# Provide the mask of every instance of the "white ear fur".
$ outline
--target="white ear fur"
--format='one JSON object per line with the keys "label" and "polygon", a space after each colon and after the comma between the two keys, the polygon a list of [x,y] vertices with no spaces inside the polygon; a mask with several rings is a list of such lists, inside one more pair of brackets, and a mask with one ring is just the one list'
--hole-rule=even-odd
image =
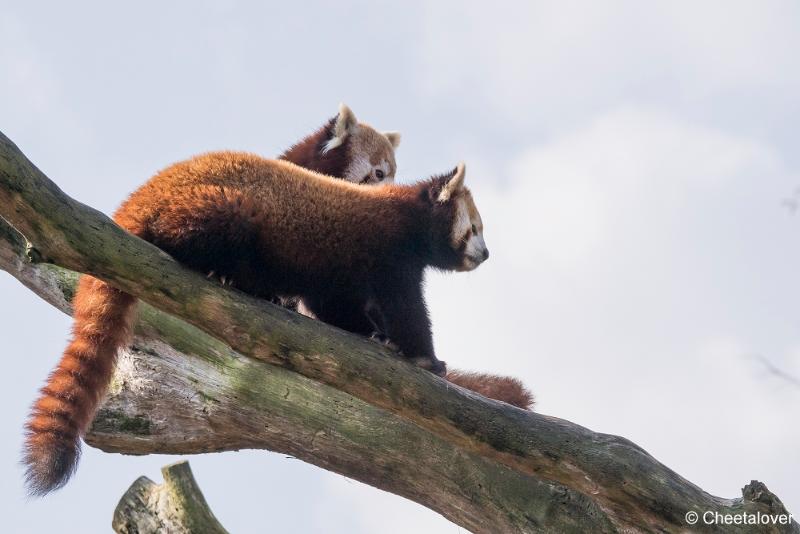
{"label": "white ear fur", "polygon": [[323,154],[341,145],[345,140],[347,136],[355,132],[358,127],[358,122],[352,110],[345,104],[341,102],[335,124],[332,138],[328,140],[323,149]]}
{"label": "white ear fur", "polygon": [[400,143],[401,139],[401,133],[394,131],[389,132],[383,132],[383,134],[389,141],[393,148],[393,149],[397,149]]}
{"label": "white ear fur", "polygon": [[444,187],[437,198],[438,202],[446,202],[457,192],[464,187],[465,173],[465,166],[463,162],[460,162],[457,166],[453,176]]}

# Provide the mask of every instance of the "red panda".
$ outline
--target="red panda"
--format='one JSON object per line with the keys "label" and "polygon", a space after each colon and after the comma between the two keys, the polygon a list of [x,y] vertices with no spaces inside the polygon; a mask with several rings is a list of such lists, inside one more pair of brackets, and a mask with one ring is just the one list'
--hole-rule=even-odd
{"label": "red panda", "polygon": [[[186,264],[202,271],[210,267],[247,283],[238,287],[257,296],[272,297],[277,289],[260,283],[254,267],[266,259],[257,255],[251,218],[234,218],[257,205],[259,182],[236,183],[236,176],[255,161],[254,167],[274,166],[295,178],[290,182],[301,191],[319,191],[307,197],[283,223],[319,212],[323,218],[335,214],[342,201],[342,188],[332,187],[338,196],[334,202],[325,198],[326,187],[317,188],[327,178],[294,167],[243,154],[222,153],[205,155],[169,168],[147,183],[124,204],[114,217],[121,226],[169,251]],[[117,350],[127,342],[131,329],[131,318],[136,299],[92,277],[82,276],[76,293],[74,337],[34,406],[28,422],[25,458],[28,486],[32,494],[44,494],[64,485],[77,465],[80,437],[85,433],[112,373]],[[341,106],[339,115],[284,153],[281,158],[361,185],[393,181],[396,168],[394,150],[399,142],[399,133],[381,134],[365,124],[358,123],[349,108]],[[397,296],[409,288],[413,297],[407,302],[394,301],[384,308],[362,291],[325,299],[313,292],[305,295],[321,318],[348,330],[369,335],[374,326],[367,312],[378,311],[384,326],[413,360],[441,374],[445,366],[433,356],[428,319],[421,293],[421,265],[413,265],[396,284],[387,279],[381,295]],[[450,257],[436,257],[438,262],[464,255],[464,263],[455,270],[476,267],[485,248],[481,235],[482,226],[468,191],[440,177],[421,185],[390,190],[405,200],[397,205],[418,207],[425,194],[432,213],[449,213],[453,218]],[[530,396],[517,380],[484,375],[450,372],[446,379],[486,395],[528,409]],[[328,252],[317,250],[315,267],[338,273],[333,282],[358,279],[357,273],[371,272],[373,262],[369,258],[349,257],[359,269],[331,271],[324,265],[327,253],[341,261],[347,259],[337,245],[339,228],[326,228],[333,240]],[[382,239],[382,226],[364,227],[356,234],[369,243],[382,244],[384,262],[391,258],[416,258],[419,253],[435,253],[412,239],[393,252]],[[358,193],[349,207],[363,209],[364,198],[391,200],[360,222],[378,220],[397,230],[410,223],[407,216],[390,224],[395,196],[371,193],[365,197]],[[419,319],[408,328],[396,328],[397,320],[408,314]],[[162,211],[172,213],[171,224],[141,215],[159,216]],[[247,176],[273,179],[276,174],[258,171]],[[442,238],[441,230],[431,226],[425,236]],[[192,195],[172,205],[186,186]],[[204,208],[208,219],[197,219],[195,208]],[[304,252],[293,259],[310,268]],[[297,176],[310,179],[306,187]],[[249,199],[243,190],[256,191]],[[153,184],[168,184],[162,189]],[[414,200],[414,191],[421,196]]]}
{"label": "red panda", "polygon": [[396,170],[395,151],[399,145],[401,137],[397,132],[379,132],[368,125],[358,121],[350,108],[341,103],[337,116],[331,119],[321,128],[303,139],[291,147],[279,157],[316,172],[360,184],[376,184],[394,181]]}
{"label": "red panda", "polygon": [[[165,250],[182,263],[201,272],[215,271],[240,281],[239,288],[255,296],[296,295],[314,301],[318,297],[339,303],[334,308],[313,310],[324,321],[348,329],[361,330],[361,325],[342,324],[340,317],[353,317],[372,306],[379,311],[388,335],[410,361],[443,376],[447,367],[434,355],[430,323],[422,291],[423,271],[428,266],[445,270],[464,271],[474,269],[489,256],[482,235],[483,226],[469,190],[464,187],[464,167],[413,185],[365,187],[321,175],[285,161],[269,160],[245,153],[222,152],[203,155],[174,165],[156,175],[127,199],[113,217],[120,226]],[[32,494],[43,494],[64,485],[74,471],[79,455],[79,439],[87,429],[111,377],[117,352],[129,339],[136,298],[90,276],[82,276],[76,293],[73,338],[34,406],[27,425],[25,456],[27,483]]]}
{"label": "red panda", "polygon": [[[79,449],[78,436],[83,434],[90,423],[113,369],[117,349],[130,338],[129,309],[135,305],[135,299],[87,275],[80,279],[74,303],[74,317],[73,340],[67,348],[57,369],[52,373],[34,406],[26,428],[25,463],[28,467],[27,478],[31,494],[44,494],[65,484],[77,464]],[[396,165],[394,151],[401,140],[398,132],[379,132],[367,124],[359,122],[350,108],[341,103],[337,115],[320,128],[291,147],[279,158],[315,171],[352,182],[367,184],[389,183],[394,180]],[[108,305],[108,313],[98,313],[99,308]]]}

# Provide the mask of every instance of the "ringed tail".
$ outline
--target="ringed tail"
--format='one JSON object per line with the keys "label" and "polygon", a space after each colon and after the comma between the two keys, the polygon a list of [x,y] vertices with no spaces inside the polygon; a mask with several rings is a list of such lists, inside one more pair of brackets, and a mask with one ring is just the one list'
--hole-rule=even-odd
{"label": "ringed tail", "polygon": [[26,469],[26,484],[31,495],[43,495],[64,486],[76,469],[80,454],[80,440],[87,430],[110,381],[119,349],[127,344],[131,334],[136,298],[88,275],[84,275],[80,279],[74,301],[74,318],[72,338],[55,370],[51,373],[32,409],[26,427],[23,463]]}
{"label": "ringed tail", "polygon": [[450,382],[475,392],[486,397],[513,405],[526,410],[532,410],[534,403],[534,396],[528,388],[517,378],[491,374],[454,370],[448,372],[444,378]]}

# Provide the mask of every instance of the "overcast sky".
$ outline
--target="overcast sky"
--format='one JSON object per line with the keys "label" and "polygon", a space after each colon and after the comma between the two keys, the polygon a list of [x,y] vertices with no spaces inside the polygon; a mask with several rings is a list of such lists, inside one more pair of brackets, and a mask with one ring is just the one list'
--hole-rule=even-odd
{"label": "overcast sky", "polygon": [[[762,480],[793,510],[799,511],[800,387],[770,372],[763,359],[795,378],[800,377],[800,220],[783,201],[800,195],[797,124],[800,117],[800,5],[794,2],[374,2],[216,2],[4,2],[0,11],[0,129],[68,194],[107,213],[158,169],[199,152],[230,147],[273,156],[334,114],[340,101],[348,103],[362,121],[404,134],[398,157],[400,181],[411,181],[467,162],[467,175],[485,224],[491,259],[474,273],[429,276],[428,291],[438,355],[453,367],[518,375],[538,394],[538,411],[633,440],[676,471],[715,495],[735,498],[750,479]],[[160,481],[159,467],[176,457],[122,457],[86,448],[77,475],[65,489],[44,499],[26,500],[18,462],[23,422],[35,393],[63,350],[70,321],[0,272],[0,347],[6,369],[0,395],[0,497],[7,532],[106,532],[118,498],[139,474]],[[214,513],[231,532],[459,533],[456,526],[418,505],[280,455],[258,451],[206,455],[189,459]]]}

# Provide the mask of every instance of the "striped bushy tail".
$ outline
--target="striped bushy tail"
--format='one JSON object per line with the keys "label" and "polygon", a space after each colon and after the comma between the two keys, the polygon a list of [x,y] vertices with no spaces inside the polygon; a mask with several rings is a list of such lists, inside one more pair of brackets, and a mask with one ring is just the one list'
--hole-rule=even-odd
{"label": "striped bushy tail", "polygon": [[74,300],[74,316],[73,337],[56,369],[52,372],[33,407],[26,428],[26,438],[23,461],[26,467],[26,479],[29,492],[35,495],[43,495],[64,485],[76,469],[80,453],[80,439],[85,433],[105,392],[112,375],[118,350],[129,340],[136,301],[134,297],[90,276],[82,276]]}
{"label": "striped bushy tail", "polygon": [[475,392],[485,397],[504,402],[528,410],[532,409],[534,402],[534,396],[518,378],[482,373],[454,370],[448,372],[445,379],[455,384]]}

